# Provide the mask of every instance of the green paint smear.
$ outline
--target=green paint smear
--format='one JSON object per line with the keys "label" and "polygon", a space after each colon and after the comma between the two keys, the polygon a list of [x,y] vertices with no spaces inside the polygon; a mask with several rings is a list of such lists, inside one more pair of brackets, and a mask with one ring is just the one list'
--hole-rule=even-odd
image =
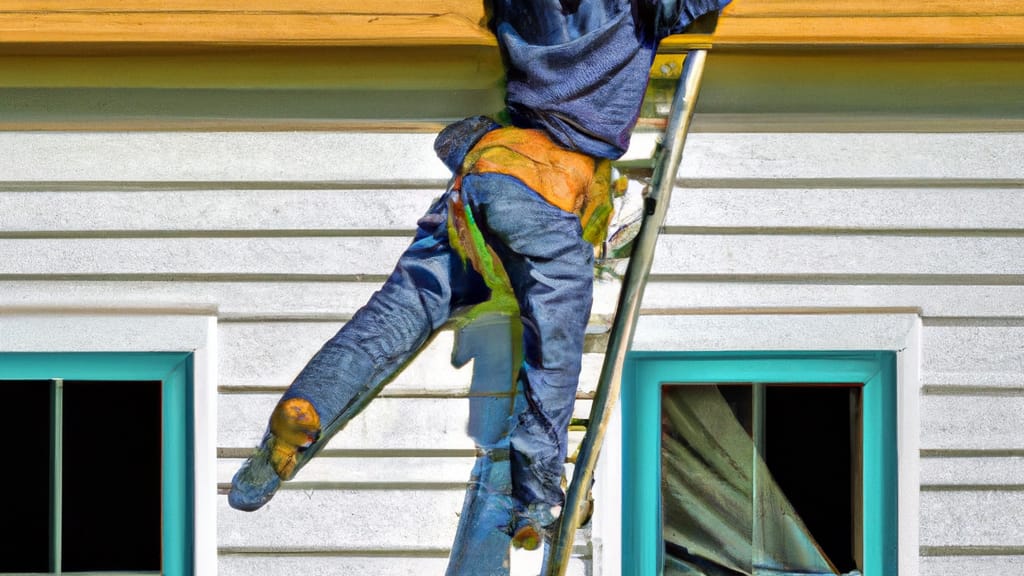
{"label": "green paint smear", "polygon": [[485,240],[469,207],[458,200],[452,199],[449,203],[448,231],[450,243],[460,256],[464,266],[471,266],[483,277],[485,284],[490,291],[490,298],[486,301],[458,312],[450,321],[455,330],[459,331],[478,319],[494,314],[506,316],[510,319],[510,345],[512,352],[511,390],[514,392],[523,358],[523,345],[522,340],[523,330],[519,306],[506,271],[500,260]]}

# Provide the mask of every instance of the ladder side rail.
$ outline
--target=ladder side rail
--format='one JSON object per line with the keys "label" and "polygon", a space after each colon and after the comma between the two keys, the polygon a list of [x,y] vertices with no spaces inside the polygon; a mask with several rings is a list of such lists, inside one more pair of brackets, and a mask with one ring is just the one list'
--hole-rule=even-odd
{"label": "ladder side rail", "polygon": [[570,557],[582,501],[589,489],[609,419],[619,396],[624,359],[632,343],[644,291],[652,264],[658,236],[662,229],[699,92],[708,50],[698,49],[687,54],[673,101],[664,140],[655,154],[655,165],[640,227],[623,280],[615,317],[610,330],[608,346],[590,415],[590,423],[581,445],[557,531],[550,540],[543,576],[563,576]]}

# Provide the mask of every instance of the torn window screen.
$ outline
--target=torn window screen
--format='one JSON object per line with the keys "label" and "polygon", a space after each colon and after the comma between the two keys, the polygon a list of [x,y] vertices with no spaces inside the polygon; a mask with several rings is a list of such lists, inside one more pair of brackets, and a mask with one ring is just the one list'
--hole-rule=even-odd
{"label": "torn window screen", "polygon": [[663,559],[665,575],[710,576],[812,574],[817,575],[858,574],[862,565],[860,507],[860,386],[845,386],[741,385],[667,385],[662,392],[661,477]]}

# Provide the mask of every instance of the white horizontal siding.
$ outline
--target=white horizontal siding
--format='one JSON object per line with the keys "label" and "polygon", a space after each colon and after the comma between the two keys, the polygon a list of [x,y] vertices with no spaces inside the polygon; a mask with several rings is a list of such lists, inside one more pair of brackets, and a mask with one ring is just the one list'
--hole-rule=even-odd
{"label": "white horizontal siding", "polygon": [[648,315],[640,317],[632,349],[650,351],[695,350],[699,351],[788,349],[793,350],[863,350],[866,342],[871,343],[872,349],[897,349],[902,343],[901,337],[908,332],[912,321],[911,314],[858,314],[854,323],[844,316],[825,314],[800,314],[791,316],[781,316],[774,314],[760,314],[752,316],[728,314],[724,315]]}
{"label": "white horizontal siding", "polygon": [[771,228],[858,230],[984,230],[995,231],[1024,229],[1024,198],[1017,189],[949,187],[905,188],[889,185],[870,188],[834,187],[820,188],[675,188],[665,225],[673,228],[684,227]]}
{"label": "white horizontal siding", "polygon": [[816,274],[872,275],[1021,274],[1024,270],[1024,260],[1017,255],[1024,253],[1024,238],[943,238],[912,236],[839,236],[824,234],[809,236],[754,235],[731,235],[666,235],[659,242],[652,270],[653,274],[713,275],[747,274],[812,276]]}
{"label": "white horizontal siding", "polygon": [[418,217],[444,189],[435,188],[401,190],[385,189],[237,189],[60,191],[0,192],[0,231],[44,232],[57,230],[91,232],[134,231],[192,232],[197,231],[257,231],[270,232],[286,230],[317,231],[362,231],[373,230],[412,231]]}
{"label": "white horizontal siding", "polygon": [[[68,350],[83,352],[139,352],[139,341],[146,341],[146,352],[174,352],[186,350],[195,350],[197,346],[195,334],[205,333],[210,322],[209,316],[185,314],[147,314],[138,316],[139,330],[124,329],[125,323],[123,319],[109,314],[74,313],[57,316],[37,313],[22,314],[16,311],[0,310],[0,352],[34,352],[50,350],[57,352]],[[143,323],[160,326],[159,334],[144,328]],[[60,347],[54,351],[55,333],[60,335]]]}
{"label": "white horizontal siding", "polygon": [[[926,326],[923,335],[925,343],[922,365],[923,379],[926,384],[972,386],[991,386],[1024,388],[1024,320],[1013,320],[1013,325],[996,326],[984,325],[973,325],[968,321],[961,325]],[[1018,423],[1024,425],[1024,413]]]}
{"label": "white horizontal siding", "polygon": [[[356,274],[385,275],[391,272],[398,257],[411,242],[406,237],[340,237],[158,238],[0,239],[0,275],[163,275],[180,274],[193,275],[260,276],[301,275],[350,277]],[[651,273],[663,275],[841,275],[1024,275],[1024,238],[953,238],[866,236],[674,235],[661,238]]]}
{"label": "white horizontal siding", "polygon": [[[304,557],[264,555],[252,556],[241,554],[229,554],[221,557],[219,574],[226,576],[249,576],[255,574],[270,576],[292,576],[297,573],[352,575],[393,576],[424,576],[444,573],[447,563],[445,558],[418,557],[414,555],[383,557],[361,557],[357,555]],[[566,570],[567,576],[583,576],[591,573],[584,561],[578,558],[572,558]]]}
{"label": "white horizontal siding", "polygon": [[[1024,395],[1016,397],[984,396],[955,396],[925,395],[921,403],[922,416],[921,449],[946,450],[1024,450]],[[1017,483],[1024,483],[1024,477],[1020,477]]]}
{"label": "white horizontal siding", "polygon": [[[220,383],[222,387],[283,387],[289,385],[308,360],[340,327],[340,322],[252,322],[221,323]],[[450,357],[455,335],[450,331],[443,331],[437,335],[425,350],[386,389],[387,394],[429,393],[436,394],[465,394],[468,390],[472,374],[470,365],[458,370],[451,366]],[[596,354],[586,354],[583,359],[580,391],[584,393],[593,391],[604,356]]]}
{"label": "white horizontal siding", "polygon": [[419,183],[426,181],[444,182],[449,172],[433,153],[431,134],[279,133],[166,133],[126,132],[65,134],[48,132],[44,133],[0,133],[0,179],[13,182],[205,182],[358,182]]}
{"label": "white horizontal siding", "polygon": [[947,458],[927,458],[922,461],[921,470],[921,483],[925,486],[1002,486],[1019,484],[1024,476],[1024,457],[1012,457],[991,458],[969,457]]}
{"label": "white horizontal siding", "polygon": [[0,274],[83,275],[219,275],[284,275],[349,276],[361,274],[382,275],[391,271],[397,258],[410,243],[409,238],[391,237],[319,237],[277,238],[258,237],[254,238],[126,238],[50,239],[0,239]]}
{"label": "white horizontal siding", "polygon": [[257,574],[265,576],[292,576],[300,574],[372,575],[377,576],[420,576],[444,573],[447,563],[447,558],[437,552],[434,557],[420,557],[414,554],[386,556],[374,556],[342,555],[332,556],[300,554],[286,556],[261,553],[257,555],[233,554],[221,555],[218,566],[218,575],[223,576],[251,576]]}
{"label": "white horizontal siding", "polygon": [[[1017,574],[1024,548],[1017,518],[1021,515],[1024,392],[1024,134],[695,134],[690,137],[676,189],[646,295],[635,348],[703,350],[776,347],[783,338],[795,349],[899,347],[910,317],[923,316],[922,353],[921,574]],[[227,483],[241,456],[258,441],[275,398],[314,353],[373,292],[405,246],[419,216],[442,190],[449,173],[433,154],[431,134],[289,133],[7,133],[0,133],[0,308],[28,313],[51,309],[215,310],[219,317],[219,483]],[[223,574],[306,572],[385,574],[440,573],[454,532],[473,446],[465,431],[470,370],[449,367],[451,334],[444,334],[328,447],[336,452],[315,461],[263,511],[248,515],[229,510],[222,498],[218,514]],[[607,325],[617,285],[599,284],[593,329]],[[45,338],[44,330],[74,330],[42,321],[39,334],[0,334],[6,349]],[[581,392],[590,392],[600,370],[601,354],[587,354]],[[649,151],[653,134],[636,136],[633,156]],[[861,319],[852,324],[836,317],[853,313]],[[590,403],[581,400],[576,414],[585,416]]]}
{"label": "white horizontal siding", "polygon": [[[0,134],[0,174],[5,182],[131,181],[190,182],[213,181],[254,182],[314,181],[411,183],[447,180],[448,172],[432,151],[432,134],[280,132],[162,133],[143,132],[103,133],[7,133]],[[1024,178],[1024,168],[1019,161],[1024,151],[1019,133],[935,134],[695,133],[689,138],[680,173],[684,179],[834,179],[867,178],[899,179],[1000,180]],[[648,133],[635,137],[631,155],[648,156],[656,135]]]}
{"label": "white horizontal siding", "polygon": [[[379,282],[315,281],[181,281],[173,279],[161,281],[137,281],[114,279],[105,281],[65,280],[2,281],[3,290],[0,294],[0,305],[23,308],[37,308],[49,306],[70,306],[108,308],[112,306],[140,308],[164,307],[169,308],[203,307],[216,310],[222,320],[253,320],[310,318],[314,319],[347,318],[364,303],[379,286]],[[116,300],[111,297],[114,290],[118,292]]]}
{"label": "white horizontal siding", "polygon": [[[340,322],[234,322],[221,325],[222,344],[220,360],[221,386],[266,387],[270,386],[283,387],[289,385],[311,356],[317,352],[325,341],[334,335],[341,326]],[[420,354],[410,367],[389,386],[389,391],[433,390],[438,393],[448,391],[467,390],[471,376],[471,368],[455,369],[449,361],[454,334],[448,331],[439,333],[426,352]]]}
{"label": "white horizontal siding", "polygon": [[[388,486],[395,483],[397,479],[406,484],[439,484],[443,485],[464,484],[468,482],[475,459],[472,455],[459,456],[422,456],[332,457],[319,457],[312,460],[302,469],[301,478],[302,483],[326,483]],[[222,458],[218,463],[217,474],[218,484],[227,485],[244,460],[240,458]]]}
{"label": "white horizontal siding", "polygon": [[[282,280],[228,281],[130,280],[113,279],[109,280],[65,280],[1,281],[0,306],[25,308],[70,307],[188,308],[215,309],[222,320],[253,322],[269,320],[344,320],[360,307],[379,286],[379,282]],[[647,312],[710,313],[726,310],[827,308],[836,309],[916,309],[925,317],[1000,318],[1024,316],[1024,285],[910,285],[888,284],[761,282],[756,278],[740,281],[718,282],[696,281],[683,283],[664,278],[654,278],[647,285],[642,306]],[[594,314],[613,313],[619,286],[617,282],[603,281],[596,288]],[[114,289],[119,293],[115,303],[110,296]]]}
{"label": "white horizontal siding", "polygon": [[[219,189],[215,186],[149,183],[126,190],[95,190],[83,184],[69,190],[0,191],[0,232],[105,231],[158,231],[167,232],[226,231],[266,232],[303,230],[345,232],[374,230],[405,231],[413,229],[419,217],[444,188],[395,189],[391,182],[377,189],[298,188]],[[1015,188],[904,188],[885,186],[874,188],[676,188],[665,222],[669,228],[831,229],[846,230],[977,230],[1000,231],[1024,229],[1024,199]]]}
{"label": "white horizontal siding", "polygon": [[456,511],[460,511],[465,489],[449,488],[445,489],[385,489],[381,490],[319,489],[281,489],[268,505],[253,513],[239,513],[228,508],[226,498],[219,500],[218,521],[218,544],[223,548],[250,548],[254,545],[269,551],[306,550],[433,550],[447,550],[451,545],[458,522]]}
{"label": "white horizontal siding", "polygon": [[1016,521],[1024,515],[1024,490],[973,490],[969,491],[923,491],[921,497],[921,546],[926,547],[1019,547],[1024,539],[1024,523]]}
{"label": "white horizontal siding", "polygon": [[[328,442],[326,449],[347,450],[390,450],[409,451],[454,450],[472,453],[475,445],[466,430],[469,414],[469,402],[464,398],[412,398],[378,397],[363,412],[348,423],[343,433],[338,434]],[[224,402],[218,413],[218,443],[219,447],[244,448],[255,446],[262,437],[268,418],[279,398],[279,393],[269,394],[241,394],[223,395]],[[589,409],[589,401],[581,401],[577,403],[576,417],[585,417]],[[571,431],[570,440],[578,440],[577,433]]]}
{"label": "white horizontal siding", "polygon": [[[464,489],[356,490],[282,489],[272,502],[257,512],[244,514],[231,511],[222,500],[219,511],[218,545],[229,554],[221,557],[229,563],[242,561],[252,541],[260,542],[260,557],[247,560],[246,566],[262,566],[265,561],[273,574],[282,569],[281,561],[296,567],[296,560],[275,559],[274,552],[300,555],[303,572],[316,567],[375,566],[372,558],[360,558],[360,552],[378,557],[384,556],[399,566],[436,569],[441,564],[436,557],[446,555],[457,529],[458,517],[452,510],[460,510]],[[573,560],[569,574],[582,575],[587,569],[579,558]],[[414,559],[410,566],[405,559],[411,555]],[[426,555],[432,562],[422,562]],[[396,531],[395,526],[406,527]]]}
{"label": "white horizontal siding", "polygon": [[[469,405],[465,400],[426,398],[377,398],[365,411],[350,422],[343,433],[337,435],[328,444],[328,449],[385,450],[459,450],[472,452],[474,445],[466,432]],[[281,394],[240,394],[221,397],[224,401],[218,413],[218,446],[235,448],[255,446],[262,437],[269,415]]]}
{"label": "white horizontal siding", "polygon": [[696,135],[688,141],[680,174],[682,178],[719,179],[822,179],[826,180],[878,178],[905,181],[934,179],[956,181],[967,179],[1000,180],[1022,178],[1024,169],[1018,160],[1024,155],[1024,145],[1019,134],[912,134],[900,133],[878,134],[750,134],[749,133]]}
{"label": "white horizontal siding", "polygon": [[1024,556],[992,556],[980,555],[967,557],[925,557],[921,559],[921,576],[959,576],[969,574],[973,576],[1005,576],[1024,573]]}
{"label": "white horizontal siding", "polygon": [[820,277],[784,279],[769,283],[755,277],[723,282],[706,281],[680,282],[665,278],[652,279],[647,285],[643,299],[644,308],[649,311],[669,311],[697,313],[703,311],[770,309],[786,309],[795,310],[817,308],[848,309],[916,309],[925,317],[1024,317],[1024,285],[977,285],[968,283],[964,285],[945,283],[949,280],[935,280],[940,284],[881,284],[879,279],[860,280],[847,277],[825,284]]}

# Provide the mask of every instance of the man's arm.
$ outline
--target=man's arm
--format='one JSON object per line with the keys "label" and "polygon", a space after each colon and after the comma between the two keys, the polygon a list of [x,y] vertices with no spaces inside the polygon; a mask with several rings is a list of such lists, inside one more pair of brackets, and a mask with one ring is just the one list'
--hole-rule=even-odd
{"label": "man's arm", "polygon": [[720,10],[729,4],[731,0],[635,0],[642,20],[646,23],[655,39],[659,40],[669,35],[681,33],[698,18],[708,13]]}

